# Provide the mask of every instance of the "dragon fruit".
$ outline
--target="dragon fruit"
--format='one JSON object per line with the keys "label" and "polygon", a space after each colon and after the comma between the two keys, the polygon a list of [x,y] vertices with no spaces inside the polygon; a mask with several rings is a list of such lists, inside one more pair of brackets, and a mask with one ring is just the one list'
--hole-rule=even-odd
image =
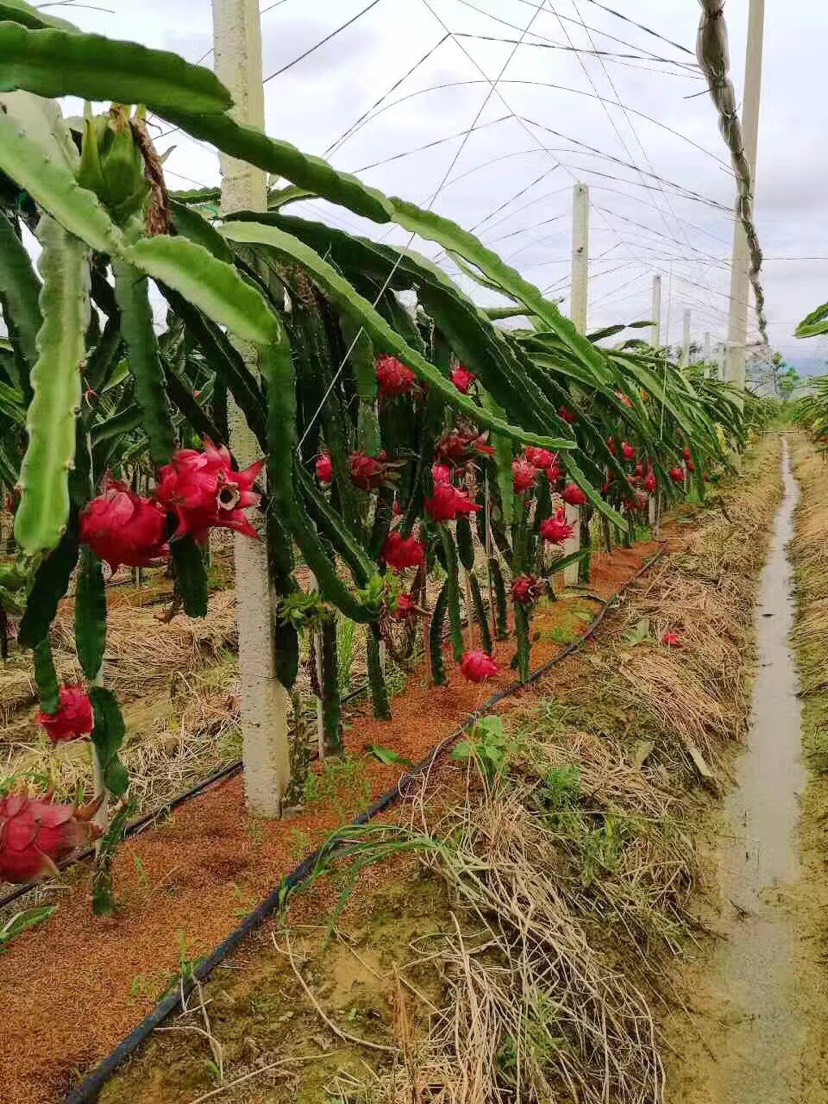
{"label": "dragon fruit", "polygon": [[586,504],[588,500],[586,495],[582,489],[575,484],[568,484],[561,493],[561,497],[568,505],[580,507]]}
{"label": "dragon fruit", "polygon": [[383,356],[378,359],[376,366],[376,376],[381,396],[385,398],[392,398],[411,393],[417,386],[417,378],[414,372],[395,358],[390,356]]}
{"label": "dragon fruit", "polygon": [[43,712],[37,713],[37,722],[45,731],[48,737],[53,744],[71,741],[90,734],[94,726],[94,716],[92,704],[88,695],[82,687],[74,686],[65,686],[60,689],[58,710],[53,714]]}
{"label": "dragon fruit", "polygon": [[468,394],[470,389],[477,379],[477,376],[461,365],[454,369],[451,375],[452,384],[463,394]]}
{"label": "dragon fruit", "polygon": [[514,485],[514,490],[516,494],[522,494],[532,489],[536,481],[538,474],[538,469],[526,459],[516,459],[512,465]]}
{"label": "dragon fruit", "polygon": [[463,655],[460,666],[462,674],[469,682],[480,683],[496,677],[499,673],[500,669],[497,663],[486,653],[482,651],[468,651]]}
{"label": "dragon fruit", "polygon": [[535,575],[523,575],[514,579],[512,586],[512,596],[514,601],[521,606],[530,607],[536,604],[543,595],[544,585]]}
{"label": "dragon fruit", "polygon": [[12,794],[0,800],[0,881],[23,883],[57,874],[57,863],[76,849],[90,843],[100,835],[100,830],[91,820],[100,805],[101,799],[83,808],[53,803],[49,797],[36,799],[23,794]]}
{"label": "dragon fruit", "polygon": [[554,518],[545,519],[540,526],[540,535],[544,540],[557,545],[562,545],[574,535],[574,527],[566,522],[566,512],[564,508],[558,509]]}

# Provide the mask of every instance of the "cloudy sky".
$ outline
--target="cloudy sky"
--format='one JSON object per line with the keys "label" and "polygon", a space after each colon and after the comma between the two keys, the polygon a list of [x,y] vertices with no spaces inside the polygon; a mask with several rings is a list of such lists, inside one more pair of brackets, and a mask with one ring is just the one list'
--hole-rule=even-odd
{"label": "cloudy sky", "polygon": [[[680,340],[684,310],[691,309],[693,338],[718,343],[726,334],[734,186],[714,110],[694,61],[694,43],[700,8],[689,0],[497,0],[261,0],[267,129],[384,190],[432,206],[476,232],[529,279],[569,305],[572,186],[579,180],[589,184],[591,204],[589,327],[650,317],[651,276],[661,273],[670,340]],[[824,199],[828,100],[819,90],[828,22],[825,0],[768,3],[756,216],[766,260],[764,279],[772,344],[786,354],[805,357],[820,352],[792,339],[799,318],[828,297],[828,233]],[[74,5],[49,8],[90,30],[177,51],[193,61],[213,62],[210,0],[94,0],[100,9]],[[218,182],[215,153],[176,134],[159,138],[159,149],[174,148],[167,163],[173,187]],[[748,0],[727,0],[733,81],[742,88]],[[345,211],[318,203],[297,205],[294,211],[374,235],[380,231]],[[388,240],[406,244],[406,234],[392,232]]]}

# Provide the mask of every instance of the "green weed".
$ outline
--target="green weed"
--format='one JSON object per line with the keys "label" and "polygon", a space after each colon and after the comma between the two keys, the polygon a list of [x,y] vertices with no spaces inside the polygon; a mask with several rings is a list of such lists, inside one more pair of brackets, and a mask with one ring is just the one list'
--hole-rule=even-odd
{"label": "green weed", "polygon": [[504,729],[502,718],[495,716],[482,719],[475,724],[468,738],[459,743],[453,751],[452,758],[460,762],[474,759],[478,765],[485,780],[491,785],[506,767],[509,756],[510,741]]}
{"label": "green weed", "polygon": [[326,759],[319,773],[311,772],[307,777],[304,790],[304,799],[307,804],[322,802],[336,810],[340,816],[352,815],[354,811],[363,812],[370,806],[371,786],[366,774],[366,765],[364,759],[344,756]]}

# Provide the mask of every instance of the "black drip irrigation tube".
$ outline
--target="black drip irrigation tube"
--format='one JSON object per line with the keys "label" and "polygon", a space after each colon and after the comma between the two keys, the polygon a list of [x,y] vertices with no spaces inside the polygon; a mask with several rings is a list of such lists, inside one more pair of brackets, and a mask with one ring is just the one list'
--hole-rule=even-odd
{"label": "black drip irrigation tube", "polygon": [[[218,947],[194,969],[192,982],[188,985],[182,985],[163,999],[135,1030],[119,1044],[65,1100],[63,1104],[93,1104],[107,1081],[124,1061],[135,1053],[139,1046],[181,1006],[183,1000],[196,985],[207,980],[214,970],[266,919],[278,910],[288,893],[307,880],[323,857],[333,853],[338,845],[335,839],[331,844],[323,844],[298,865]],[[530,676],[524,684],[517,682],[496,694],[474,713],[457,729],[444,739],[413,769],[400,777],[396,785],[376,800],[365,813],[361,814],[352,821],[350,827],[358,827],[369,822],[403,796],[414,782],[430,769],[446,750],[472,725],[482,718],[497,704],[536,682],[578,650],[593,636],[613,606],[639,578],[665,555],[667,547],[663,547],[647,560],[613,597],[605,601],[597,617],[580,637]]]}

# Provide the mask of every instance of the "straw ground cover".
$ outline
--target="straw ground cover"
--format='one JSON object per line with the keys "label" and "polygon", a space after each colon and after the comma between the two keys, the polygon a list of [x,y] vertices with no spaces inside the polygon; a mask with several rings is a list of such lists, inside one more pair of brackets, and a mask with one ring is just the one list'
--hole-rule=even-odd
{"label": "straw ground cover", "polygon": [[[234,732],[236,723],[235,675],[236,626],[232,591],[213,594],[208,615],[203,621],[180,616],[165,624],[157,607],[140,605],[141,591],[120,594],[110,613],[104,666],[106,681],[121,695],[129,736],[124,755],[133,780],[133,792],[142,810],[157,807],[238,753]],[[0,700],[4,722],[0,739],[0,777],[49,779],[58,797],[68,799],[91,784],[89,747],[84,741],[54,750],[34,722],[36,707],[30,654],[10,660],[0,674]],[[66,603],[57,620],[55,654],[61,676],[70,684],[79,679],[73,647],[71,602]]]}
{"label": "straw ground cover", "polygon": [[[692,902],[705,870],[697,834],[711,807],[710,791],[726,785],[728,764],[745,732],[751,664],[752,600],[779,491],[779,441],[775,436],[761,442],[738,484],[697,515],[669,528],[672,556],[646,577],[588,648],[517,699],[498,720],[478,725],[454,759],[435,768],[421,793],[381,825],[345,837],[342,852],[291,905],[285,921],[259,933],[195,999],[195,1008],[156,1038],[103,1093],[104,1104],[283,1101],[414,1102],[566,1101],[656,1104],[664,1099],[664,1042],[658,1024],[677,1001],[670,980],[684,957],[706,939]],[[677,632],[682,645],[669,651],[660,642],[665,630]]]}

